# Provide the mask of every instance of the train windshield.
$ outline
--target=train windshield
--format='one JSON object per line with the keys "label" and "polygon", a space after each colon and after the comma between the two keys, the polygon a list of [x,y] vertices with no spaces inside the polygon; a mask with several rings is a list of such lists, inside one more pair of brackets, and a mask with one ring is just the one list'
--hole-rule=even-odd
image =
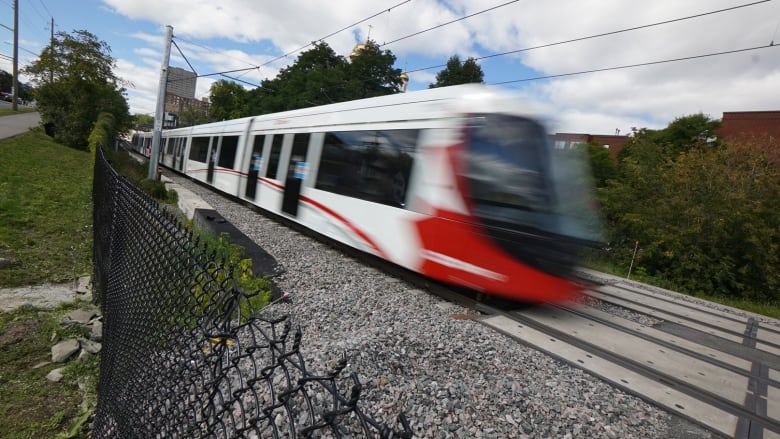
{"label": "train windshield", "polygon": [[508,115],[490,114],[486,115],[473,115],[469,122],[462,177],[466,180],[472,212],[482,224],[492,229],[512,230],[526,234],[563,236],[578,240],[600,242],[600,230],[593,199],[589,164],[582,150],[553,150],[545,129],[533,120]]}

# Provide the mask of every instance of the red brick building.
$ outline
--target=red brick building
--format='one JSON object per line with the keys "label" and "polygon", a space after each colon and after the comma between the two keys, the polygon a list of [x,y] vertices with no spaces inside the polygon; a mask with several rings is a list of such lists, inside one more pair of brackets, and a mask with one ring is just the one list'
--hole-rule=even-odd
{"label": "red brick building", "polygon": [[747,111],[745,112],[724,112],[720,129],[719,134],[724,140],[737,139],[747,136],[755,136],[759,137],[768,136],[771,141],[780,141],[780,111]]}

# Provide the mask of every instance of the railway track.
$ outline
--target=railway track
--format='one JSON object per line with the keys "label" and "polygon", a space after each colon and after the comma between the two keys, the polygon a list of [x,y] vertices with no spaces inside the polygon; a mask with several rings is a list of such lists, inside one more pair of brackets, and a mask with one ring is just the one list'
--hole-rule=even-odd
{"label": "railway track", "polygon": [[[780,324],[760,322],[755,318],[704,306],[681,296],[599,273],[590,273],[582,279],[591,284],[585,294],[592,300],[642,316],[653,323],[643,324],[587,304],[554,305],[517,308],[453,290],[408,271],[311,233],[282,218],[270,216],[294,229],[324,241],[353,257],[453,302],[474,310],[472,318],[520,342],[591,374],[617,387],[698,425],[719,436],[739,439],[780,438]],[[228,196],[249,208],[263,212],[252,205]]]}
{"label": "railway track", "polygon": [[780,438],[780,329],[752,318],[702,306],[677,296],[639,287],[635,284],[613,281],[607,284],[594,286],[585,293],[590,297],[656,319],[652,326],[643,325],[587,305],[555,305],[512,311],[480,307],[487,314],[481,321],[510,337],[572,365],[583,369],[625,391],[640,397],[722,436],[733,438]]}

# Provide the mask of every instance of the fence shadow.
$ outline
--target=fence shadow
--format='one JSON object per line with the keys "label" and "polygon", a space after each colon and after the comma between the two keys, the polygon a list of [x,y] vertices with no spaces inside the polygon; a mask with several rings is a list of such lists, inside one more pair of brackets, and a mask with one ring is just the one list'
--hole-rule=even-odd
{"label": "fence shadow", "polygon": [[301,348],[302,331],[287,317],[261,318],[252,306],[254,292],[241,291],[233,281],[233,268],[216,258],[216,251],[198,241],[182,223],[112,169],[98,147],[93,181],[94,259],[93,292],[103,309],[103,337],[97,407],[93,432],[95,438],[209,437],[226,438],[358,437],[411,438],[413,434],[403,413],[390,425],[378,422],[360,409],[361,384],[356,374],[345,375],[346,357],[320,376],[308,372]]}

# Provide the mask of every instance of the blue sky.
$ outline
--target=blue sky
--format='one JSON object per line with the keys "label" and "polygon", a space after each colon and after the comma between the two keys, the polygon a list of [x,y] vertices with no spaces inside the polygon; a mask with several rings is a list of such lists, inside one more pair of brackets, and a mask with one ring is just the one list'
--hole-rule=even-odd
{"label": "blue sky", "polygon": [[[250,68],[230,75],[252,84],[275,77],[279,70],[294,62],[300,48],[331,34],[325,41],[338,53],[345,56],[368,36],[397,57],[396,68],[411,71],[410,91],[427,88],[441,68],[416,71],[425,67],[443,65],[450,56],[486,58],[478,61],[485,73],[485,82],[519,90],[528,98],[529,105],[550,121],[552,131],[600,134],[627,133],[634,127],[662,128],[676,117],[701,112],[719,119],[724,111],[780,110],[780,0],[708,0],[632,2],[621,0],[372,0],[340,0],[336,3],[317,0],[223,0],[19,0],[19,26],[20,66],[28,65],[48,42],[52,17],[55,31],[88,30],[110,46],[117,63],[116,73],[126,81],[131,112],[153,114],[161,64],[165,24],[173,26],[176,45],[172,50],[171,65],[188,69],[188,60],[199,75]],[[11,72],[13,0],[0,0],[0,68]],[[754,48],[758,49],[733,54],[577,75],[571,73]],[[207,96],[210,84],[222,76],[199,78],[197,97]],[[630,27],[638,29],[610,34]],[[528,79],[564,75],[542,80]],[[549,44],[580,39],[566,44]]]}

